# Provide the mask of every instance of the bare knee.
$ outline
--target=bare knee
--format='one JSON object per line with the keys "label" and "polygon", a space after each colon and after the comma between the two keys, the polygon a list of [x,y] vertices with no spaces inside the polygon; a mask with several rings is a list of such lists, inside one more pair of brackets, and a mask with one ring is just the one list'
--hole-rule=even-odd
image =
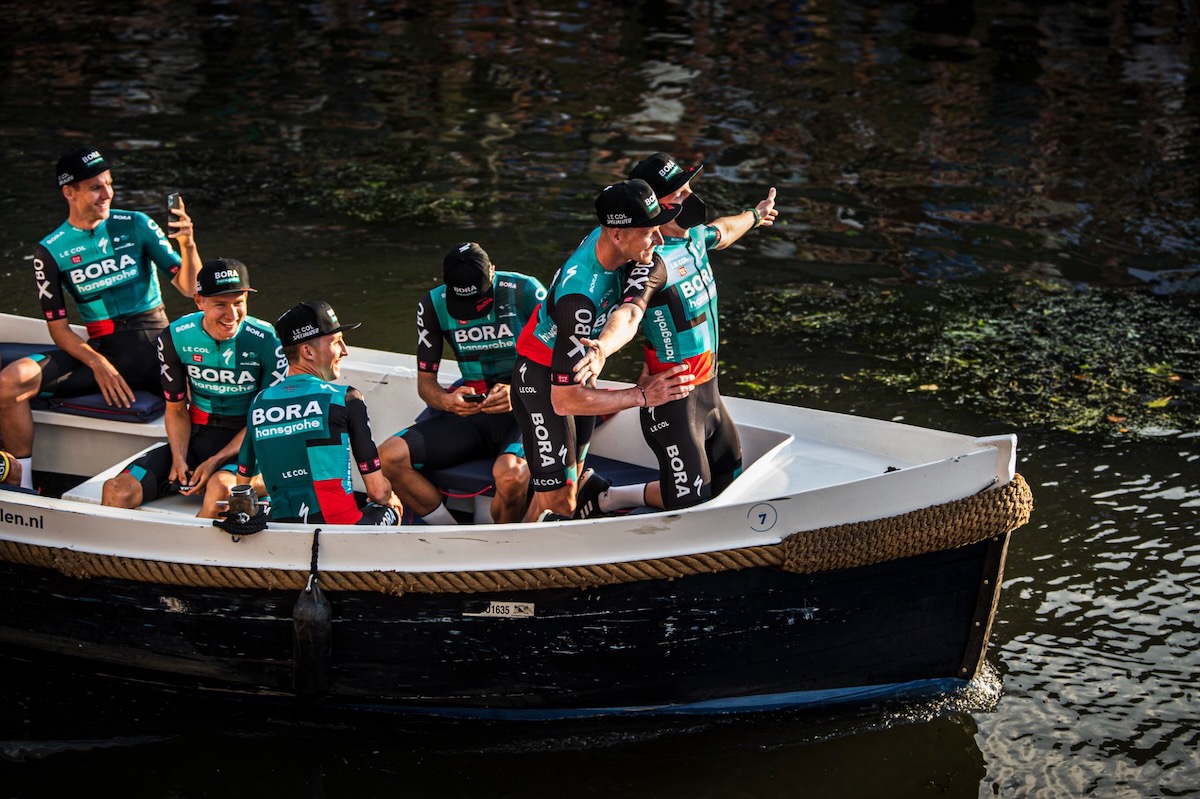
{"label": "bare knee", "polygon": [[239,480],[235,474],[229,471],[221,470],[213,474],[209,479],[206,485],[206,498],[212,498],[213,501],[222,500],[227,498],[233,486],[238,484]]}
{"label": "bare knee", "polygon": [[386,475],[394,475],[404,471],[413,471],[410,451],[405,440],[398,436],[392,436],[379,446],[379,454],[382,466]]}
{"label": "bare knee", "polygon": [[504,454],[497,458],[493,466],[492,475],[497,495],[511,496],[519,494],[523,495],[527,490],[529,478],[528,464],[525,460],[509,454]]}
{"label": "bare knee", "polygon": [[227,500],[233,486],[237,485],[239,481],[235,474],[226,470],[219,470],[211,476],[207,482],[201,509],[197,515],[202,518],[217,518],[221,509],[217,503]]}
{"label": "bare knee", "polygon": [[143,499],[143,491],[140,482],[128,473],[123,473],[105,481],[102,487],[102,504],[108,506],[133,509],[140,506]]}
{"label": "bare knee", "polygon": [[0,407],[7,407],[14,403],[27,401],[39,391],[41,383],[41,369],[36,362],[29,358],[21,358],[0,369]]}

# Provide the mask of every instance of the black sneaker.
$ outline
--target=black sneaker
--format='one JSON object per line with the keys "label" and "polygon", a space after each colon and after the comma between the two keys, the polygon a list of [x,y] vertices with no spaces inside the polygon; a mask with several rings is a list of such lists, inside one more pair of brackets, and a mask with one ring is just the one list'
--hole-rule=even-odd
{"label": "black sneaker", "polygon": [[570,520],[571,517],[564,516],[556,513],[550,509],[546,509],[539,515],[536,521],[540,523],[541,522],[561,521]]}
{"label": "black sneaker", "polygon": [[587,469],[581,479],[577,495],[577,506],[573,518],[578,519],[585,519],[608,515],[600,507],[599,502],[600,496],[611,488],[611,482],[591,469]]}

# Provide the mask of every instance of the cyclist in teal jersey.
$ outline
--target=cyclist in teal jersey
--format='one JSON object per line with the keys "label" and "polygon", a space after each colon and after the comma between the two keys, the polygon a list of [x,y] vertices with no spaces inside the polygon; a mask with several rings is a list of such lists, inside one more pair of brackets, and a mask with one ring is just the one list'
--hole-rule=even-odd
{"label": "cyclist in teal jersey", "polygon": [[774,188],[754,207],[705,225],[705,204],[692,192],[691,183],[703,166],[681,167],[669,154],[660,152],[640,162],[630,176],[647,181],[661,202],[680,204],[681,214],[662,228],[664,243],[659,248],[663,275],[652,274],[646,279],[660,286],[645,305],[625,304],[612,314],[600,338],[584,342],[593,355],[577,364],[576,380],[594,381],[606,357],[632,339],[639,327],[645,337],[643,379],[683,362],[694,377],[694,390],[684,399],[641,411],[642,432],[660,464],[660,480],[642,485],[612,487],[604,477],[589,471],[580,482],[578,514],[582,517],[644,504],[659,508],[674,509],[692,506],[718,495],[741,471],[741,447],[736,427],[725,408],[717,386],[719,328],[716,285],[707,252],[727,247],[758,226],[771,226],[777,216]]}
{"label": "cyclist in teal jersey", "polygon": [[[260,392],[250,406],[246,434],[238,458],[238,474],[247,479],[259,471],[271,501],[271,520],[287,522],[376,525],[395,525],[403,508],[382,472],[364,400],[358,389],[332,384],[340,376],[341,362],[348,354],[342,332],[359,327],[359,323],[340,325],[332,308],[323,301],[307,301],[287,310],[274,325],[289,363],[286,379]],[[352,487],[351,454],[365,486],[368,502],[360,509]]]}
{"label": "cyclist in teal jersey", "polygon": [[[110,406],[128,407],[134,402],[134,389],[157,391],[156,338],[168,322],[162,302],[157,271],[161,271],[184,296],[192,297],[201,264],[191,220],[181,204],[169,226],[174,231],[168,236],[144,213],[111,209],[114,193],[109,161],[94,147],[70,150],[57,163],[57,183],[69,207],[68,219],[35,247],[33,266],[39,300],[56,349],[16,360],[0,369],[0,438],[23,465],[22,486],[32,487],[31,457],[34,432],[29,400],[35,396],[79,396],[99,391]],[[75,302],[89,333],[86,341],[70,329],[64,298],[69,294]],[[167,238],[176,239],[181,251],[176,254]]]}
{"label": "cyclist in teal jersey", "polygon": [[[199,311],[184,316],[169,325],[158,337],[158,357],[161,387],[167,403],[164,417],[168,441],[128,464],[120,474],[104,482],[101,504],[133,509],[174,489],[189,497],[204,492],[198,517],[217,518],[219,505],[238,481],[234,474],[251,401],[260,390],[283,379],[288,365],[272,325],[247,315],[248,294],[252,291],[246,266],[235,259],[220,258],[206,263],[199,273],[195,299]],[[259,494],[267,492],[258,484]]]}
{"label": "cyclist in teal jersey", "polygon": [[[479,458],[493,457],[492,474],[495,489],[491,505],[492,521],[503,523],[521,521],[526,510],[529,475],[517,422],[512,410],[510,388],[518,334],[547,291],[535,277],[497,270],[486,252],[476,243],[466,242],[453,247],[443,260],[444,285],[435,288],[417,304],[418,393],[428,407],[413,425],[398,432],[379,447],[384,472],[404,506],[430,524],[454,524],[458,522],[444,505],[440,491],[421,472],[449,467]],[[437,381],[444,346],[449,346],[457,360],[462,380],[446,390]]]}
{"label": "cyclist in teal jersey", "polygon": [[641,276],[632,280],[643,292],[625,291],[626,265],[651,263],[655,248],[663,241],[658,227],[674,218],[679,207],[659,204],[647,183],[636,179],[608,186],[596,198],[596,211],[601,226],[588,235],[555,275],[546,298],[519,336],[513,378],[516,393],[512,403],[522,430],[534,494],[525,520],[570,518],[576,509],[575,482],[596,415],[610,415],[626,408],[654,406],[688,393],[690,377],[682,365],[654,376],[640,386],[617,391],[601,390],[573,383],[573,367],[587,352],[580,340],[597,334],[619,302],[643,303],[650,289]]}

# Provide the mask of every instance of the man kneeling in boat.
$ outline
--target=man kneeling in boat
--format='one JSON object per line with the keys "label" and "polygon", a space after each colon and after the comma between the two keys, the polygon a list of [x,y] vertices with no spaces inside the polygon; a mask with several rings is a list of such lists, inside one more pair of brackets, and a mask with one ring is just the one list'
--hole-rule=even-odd
{"label": "man kneeling in boat", "polygon": [[684,362],[694,378],[694,390],[682,398],[639,411],[643,435],[659,462],[660,480],[631,486],[611,486],[607,479],[589,470],[580,483],[577,515],[585,518],[624,508],[644,505],[671,510],[693,506],[720,494],[742,470],[742,450],[736,426],[726,410],[718,389],[718,331],[717,289],[707,252],[726,248],[755,228],[773,226],[776,216],[774,187],[756,205],[707,223],[705,206],[690,186],[704,165],[680,166],[670,154],[660,151],[636,165],[629,177],[647,182],[660,203],[680,206],[680,213],[661,227],[663,243],[657,248],[661,260],[647,280],[658,287],[645,305],[622,303],[614,309],[598,339],[581,339],[589,354],[575,365],[576,379],[583,384],[593,383],[607,357],[633,338],[640,327],[644,337],[644,365],[641,381]]}
{"label": "man kneeling in boat", "polygon": [[[385,474],[407,508],[430,524],[456,524],[438,489],[421,472],[454,466],[479,458],[493,458],[492,477],[495,490],[490,509],[492,520],[498,523],[520,522],[526,512],[529,475],[520,429],[512,409],[510,386],[518,333],[547,292],[538,279],[514,272],[497,272],[488,254],[475,242],[457,244],[443,259],[444,284],[431,290],[417,305],[418,394],[429,407],[414,424],[396,433],[379,447]],[[462,384],[444,390],[437,380],[444,344],[453,350],[463,379]]]}
{"label": "man kneeling in boat", "polygon": [[235,259],[221,258],[205,263],[198,276],[195,300],[199,310],[174,321],[157,339],[161,387],[167,402],[164,420],[168,441],[129,464],[120,474],[104,482],[102,504],[133,509],[174,489],[187,496],[204,495],[199,517],[215,518],[218,514],[218,503],[228,498],[230,488],[239,482],[234,472],[245,429],[248,407],[258,391],[283,379],[287,363],[272,325],[247,315],[248,294],[252,291],[246,266]]}
{"label": "man kneeling in boat", "polygon": [[[358,389],[331,384],[340,376],[341,362],[349,354],[342,333],[359,327],[359,323],[341,325],[333,309],[321,300],[298,304],[281,315],[275,325],[289,367],[285,380],[262,391],[251,404],[246,433],[238,460],[238,473],[246,479],[259,471],[270,499],[272,521],[334,524],[397,525],[403,507],[384,475],[373,439],[365,401]],[[368,502],[360,509],[352,487],[350,472],[351,453],[366,487]]]}

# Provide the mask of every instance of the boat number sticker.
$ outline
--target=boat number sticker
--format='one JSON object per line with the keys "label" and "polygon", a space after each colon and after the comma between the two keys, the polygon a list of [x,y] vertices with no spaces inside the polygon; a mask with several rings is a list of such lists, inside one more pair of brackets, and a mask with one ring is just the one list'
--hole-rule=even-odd
{"label": "boat number sticker", "polygon": [[489,601],[487,605],[480,610],[472,612],[464,611],[463,616],[470,617],[528,618],[534,617],[534,603]]}
{"label": "boat number sticker", "polygon": [[773,528],[777,522],[778,518],[776,509],[770,504],[761,503],[752,507],[749,512],[747,517],[751,528],[758,532],[764,532]]}

